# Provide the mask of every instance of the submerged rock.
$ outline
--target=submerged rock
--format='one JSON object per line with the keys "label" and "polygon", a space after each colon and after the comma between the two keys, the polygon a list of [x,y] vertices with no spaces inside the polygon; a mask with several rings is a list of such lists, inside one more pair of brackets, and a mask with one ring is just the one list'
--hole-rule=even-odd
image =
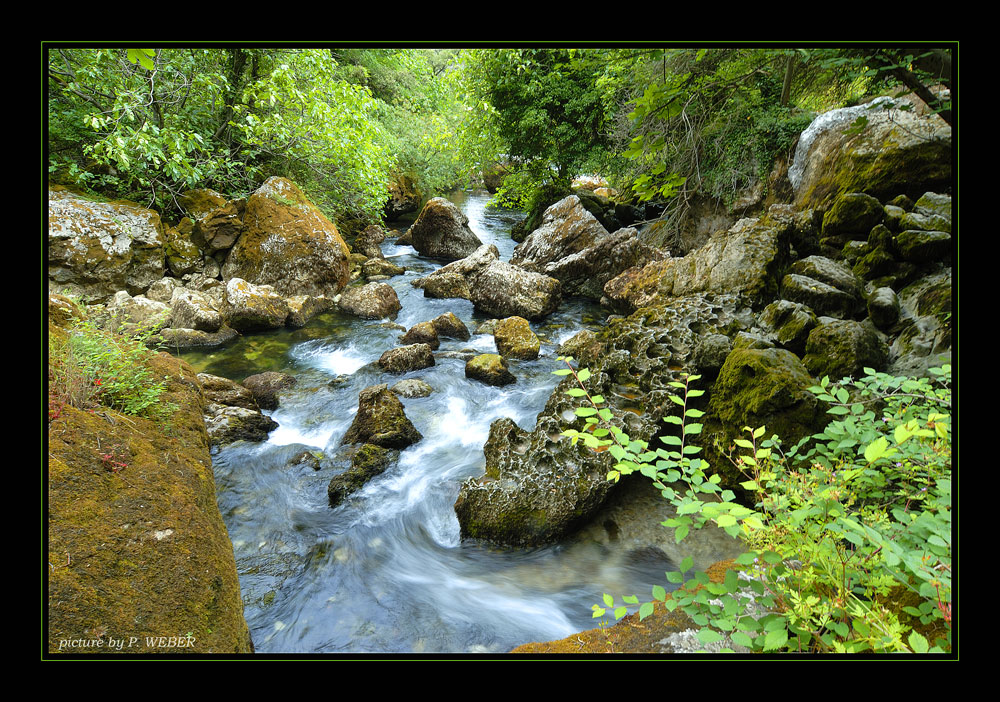
{"label": "submerged rock", "polygon": [[331,507],[335,507],[342,503],[347,497],[361,489],[369,481],[386,470],[398,457],[398,451],[367,443],[362,445],[353,457],[351,466],[344,472],[334,477],[328,485],[328,498]]}

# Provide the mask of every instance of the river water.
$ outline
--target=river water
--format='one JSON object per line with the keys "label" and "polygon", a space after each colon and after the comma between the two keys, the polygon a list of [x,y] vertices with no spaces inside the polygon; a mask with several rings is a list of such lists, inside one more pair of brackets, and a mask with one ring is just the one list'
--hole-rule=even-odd
{"label": "river water", "polygon": [[[509,362],[518,382],[498,389],[464,377],[464,359],[447,353],[470,349],[495,353],[493,336],[474,332],[485,318],[466,300],[425,298],[410,282],[442,265],[388,239],[382,244],[383,254],[408,272],[390,279],[403,307],[393,323],[360,319],[334,311],[314,319],[306,328],[252,335],[216,352],[182,354],[198,370],[241,380],[254,373],[275,369],[296,376],[297,384],[282,394],[280,408],[269,413],[280,426],[263,443],[235,443],[212,452],[219,506],[233,542],[248,624],[258,653],[344,654],[349,653],[501,654],[522,643],[562,638],[596,625],[590,608],[604,593],[648,595],[653,584],[665,584],[664,571],[672,566],[661,550],[612,548],[601,529],[559,545],[530,549],[503,549],[461,539],[453,508],[462,480],[484,473],[483,447],[491,422],[506,415],[529,431],[558,379],[557,345],[583,328],[596,328],[605,316],[597,305],[585,300],[566,300],[557,312],[531,326],[543,341],[538,360]],[[399,461],[336,508],[328,506],[327,484],[350,463],[340,440],[353,420],[362,388],[403,378],[422,379],[435,389],[428,398],[402,399],[406,413],[424,439],[401,452]],[[399,344],[400,329],[451,311],[474,333],[470,341],[442,339],[435,366],[401,376],[387,376],[374,363],[384,351]],[[508,234],[520,213],[490,208],[486,194],[460,193],[451,197],[469,217],[471,230],[508,260],[515,245]],[[305,448],[323,456],[320,470],[290,461]]]}

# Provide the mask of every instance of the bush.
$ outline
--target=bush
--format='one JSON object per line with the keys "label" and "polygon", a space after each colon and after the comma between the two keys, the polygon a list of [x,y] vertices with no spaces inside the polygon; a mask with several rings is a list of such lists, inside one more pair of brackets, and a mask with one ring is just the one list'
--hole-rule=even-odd
{"label": "bush", "polygon": [[162,402],[161,397],[166,388],[166,381],[154,378],[147,361],[151,352],[147,345],[150,334],[127,335],[120,332],[111,332],[98,328],[92,321],[76,320],[65,334],[51,334],[49,341],[49,414],[51,419],[58,415],[61,406],[66,405],[79,409],[92,409],[101,406],[129,415],[158,419],[169,417],[175,408],[172,404]]}
{"label": "bush", "polygon": [[[651,478],[677,509],[677,516],[665,522],[680,543],[691,529],[713,523],[744,543],[747,549],[735,562],[742,572],[731,570],[723,583],[712,583],[704,572],[685,576],[692,562],[686,558],[679,572],[665,574],[669,580],[682,586],[668,598],[662,586],[651,594],[672,610],[680,607],[701,628],[698,637],[705,644],[720,642],[752,651],[835,652],[943,652],[951,649],[951,366],[931,370],[935,380],[898,378],[866,369],[864,378],[831,384],[827,378],[809,390],[830,405],[832,420],[825,430],[784,453],[778,436],[765,437],[765,427],[744,428],[747,438],[737,440],[730,458],[747,479],[740,485],[757,498],[752,506],[738,504],[688,442],[701,431],[700,412],[686,405],[699,391],[688,388],[698,375],[673,384],[681,393],[673,397],[681,413],[663,420],[679,427],[679,435],[660,437],[669,448],[650,449],[645,442],[633,441],[615,425],[602,397],[589,395],[583,384],[590,375],[586,369],[577,370],[568,365],[557,374],[574,374],[580,387],[568,390],[569,395],[586,398],[589,405],[576,411],[588,423],[584,431],[568,430],[563,434],[600,451],[606,446],[619,463],[608,479],[638,471]],[[606,594],[603,605],[593,605],[594,617],[602,617],[615,600]],[[638,599],[631,595],[613,613],[620,619]],[[640,619],[653,612],[652,602],[639,606]]]}

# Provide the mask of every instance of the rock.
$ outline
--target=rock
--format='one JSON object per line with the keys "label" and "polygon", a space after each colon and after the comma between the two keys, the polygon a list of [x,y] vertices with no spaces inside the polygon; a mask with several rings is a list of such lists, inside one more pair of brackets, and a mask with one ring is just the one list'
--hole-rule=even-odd
{"label": "rock", "polygon": [[900,314],[900,304],[895,292],[889,287],[883,287],[872,292],[867,301],[867,305],[869,316],[876,327],[884,331],[889,329],[898,321]]}
{"label": "rock", "polygon": [[823,217],[822,232],[823,237],[845,236],[856,239],[867,239],[869,231],[876,225],[882,222],[884,215],[884,210],[880,201],[875,198],[863,193],[846,193],[839,196]]}
{"label": "rock", "polygon": [[400,343],[407,345],[414,344],[426,344],[433,350],[439,349],[440,343],[437,330],[431,321],[418,323],[409,329],[400,339]]}
{"label": "rock", "polygon": [[861,283],[850,268],[839,262],[820,256],[811,256],[794,263],[790,269],[790,273],[782,279],[781,294],[784,299],[805,305],[819,314],[832,315],[843,318],[849,318],[863,308],[863,298],[861,292]]}
{"label": "rock", "polygon": [[577,360],[582,367],[588,366],[594,362],[604,350],[604,345],[593,331],[587,330],[581,330],[561,344],[557,351],[559,356],[568,356]]}
{"label": "rock", "polygon": [[697,372],[708,380],[714,379],[718,374],[733,347],[732,341],[725,334],[708,334],[698,340],[692,355],[692,365]]}
{"label": "rock", "polygon": [[385,448],[402,449],[421,440],[422,436],[406,416],[402,404],[396,395],[389,391],[386,383],[363,389],[359,396],[359,408],[354,420],[342,440],[342,444],[373,444]]}
{"label": "rock", "polygon": [[804,365],[795,354],[783,349],[734,348],[727,357],[713,386],[704,428],[698,444],[706,447],[702,454],[732,489],[739,490],[739,482],[746,480],[715,447],[730,446],[735,438],[746,438],[743,427],[766,427],[766,437],[777,434],[785,446],[794,446],[799,439],[820,430],[827,419],[814,395],[807,389],[816,383]]}
{"label": "rock", "polygon": [[298,295],[285,299],[289,309],[289,315],[286,321],[287,326],[297,328],[305,326],[310,319],[334,307],[335,303],[324,296]]}
{"label": "rock", "polygon": [[447,337],[462,340],[469,340],[470,334],[466,326],[454,313],[448,312],[434,318],[431,322],[439,337]]}
{"label": "rock", "polygon": [[788,221],[765,217],[761,219],[742,219],[726,232],[715,232],[704,246],[682,258],[671,258],[630,269],[605,284],[602,303],[618,313],[628,314],[666,298],[687,296],[697,293],[738,294],[752,304],[763,304],[773,299],[778,290],[778,274],[788,262],[791,225]]}
{"label": "rock", "polygon": [[182,282],[175,278],[171,277],[164,277],[150,285],[145,294],[148,299],[170,305],[175,289],[185,287]]}
{"label": "rock", "polygon": [[453,261],[467,257],[477,250],[483,244],[468,226],[468,218],[452,203],[444,198],[436,197],[427,202],[409,231],[413,247],[423,256]]}
{"label": "rock", "polygon": [[860,377],[865,367],[870,367],[878,371],[885,370],[888,360],[888,348],[875,329],[871,322],[858,322],[850,320],[836,320],[827,318],[810,332],[806,346],[806,354],[802,361],[816,379],[827,376],[832,380],[838,380],[844,377]]}
{"label": "rock", "polygon": [[171,350],[204,347],[217,347],[226,344],[239,336],[238,332],[230,327],[223,325],[217,332],[207,332],[190,329],[174,328],[167,328],[160,330],[159,336],[163,345]]}
{"label": "rock", "polygon": [[521,316],[527,319],[537,319],[554,311],[561,301],[561,285],[558,280],[541,274],[529,272],[500,260],[498,251],[494,245],[483,245],[466,258],[451,262],[425,277],[414,281],[413,285],[424,289],[425,297],[464,297],[472,301],[477,310],[496,317]]}
{"label": "rock", "polygon": [[178,202],[188,213],[192,222],[191,240],[206,254],[211,256],[219,252],[230,250],[242,233],[244,228],[242,219],[246,203],[242,201],[228,201],[220,193],[207,189],[188,190],[178,198]]}
{"label": "rock", "polygon": [[310,450],[303,450],[292,457],[286,465],[289,467],[296,467],[301,466],[310,468],[315,471],[321,470],[322,466],[322,454],[318,452]]}
{"label": "rock", "polygon": [[225,280],[240,278],[256,285],[270,285],[283,297],[306,295],[333,297],[348,283],[350,272],[350,251],[335,226],[305,196],[293,182],[283,178],[271,177],[252,194],[246,204],[244,231],[230,252],[221,272]]}
{"label": "rock", "polygon": [[221,445],[233,443],[237,441],[260,442],[266,440],[270,432],[279,427],[278,423],[260,412],[239,407],[229,407],[211,404],[206,408],[205,425],[212,445]]}
{"label": "rock", "polygon": [[502,386],[516,382],[516,378],[511,374],[504,359],[498,354],[479,354],[467,362],[465,368],[466,377],[477,380],[486,384],[496,386]]}
{"label": "rock", "polygon": [[760,316],[761,326],[772,334],[780,346],[798,355],[803,355],[809,332],[819,323],[815,314],[807,305],[786,300],[779,300],[765,307]]}
{"label": "rock", "polygon": [[530,320],[539,319],[555,311],[562,300],[561,284],[556,279],[540,274],[525,271],[506,262],[496,261],[485,268],[472,278],[469,285],[469,298],[477,309],[489,315],[497,317],[520,316]]}
{"label": "rock", "polygon": [[387,221],[392,221],[406,214],[418,211],[420,207],[421,197],[412,178],[404,174],[396,174],[389,182],[389,196],[384,208]]}
{"label": "rock", "polygon": [[[936,190],[949,185],[952,179],[952,128],[937,115],[922,115],[919,110],[897,109],[889,98],[881,98],[870,104],[830,111],[819,116],[800,137],[789,176],[795,189],[795,204],[801,208],[824,207],[842,193],[865,193],[879,199],[891,198],[899,194]],[[853,133],[852,126],[860,116],[867,121],[860,133]]]}
{"label": "rock", "polygon": [[223,377],[205,373],[198,373],[197,378],[208,401],[218,405],[237,407],[254,411],[259,411],[259,406],[250,389],[236,382]]}
{"label": "rock", "polygon": [[385,231],[378,225],[368,225],[355,239],[353,251],[364,255],[369,259],[384,259],[380,244],[386,239]]}
{"label": "rock", "polygon": [[950,269],[920,279],[908,285],[899,292],[900,318],[893,330],[896,335],[890,347],[890,372],[897,375],[921,375],[926,373],[927,369],[951,362],[951,352],[953,328],[952,276]]}
{"label": "rock", "polygon": [[118,291],[124,290],[133,295],[141,294],[154,282],[164,277],[164,228],[158,213],[126,201],[98,202],[59,186],[51,186],[48,191],[48,235],[47,258],[49,290],[53,293],[65,293],[95,302],[105,302]]}
{"label": "rock", "polygon": [[133,297],[123,290],[115,294],[107,306],[109,312],[118,319],[119,323],[144,330],[157,330],[170,322],[171,312],[170,306],[149,299],[142,295]]}
{"label": "rock", "polygon": [[335,507],[342,503],[348,496],[359,490],[370,480],[385,471],[398,457],[398,451],[392,450],[373,444],[363,444],[353,457],[351,467],[331,480],[328,486],[328,495],[330,506]]}
{"label": "rock", "polygon": [[381,355],[378,361],[378,365],[383,371],[393,373],[402,373],[425,368],[435,365],[432,349],[427,343],[416,343],[388,350]]}
{"label": "rock", "polygon": [[[96,414],[66,405],[58,419],[49,422],[46,446],[46,544],[47,550],[45,623],[48,653],[69,658],[82,656],[183,655],[198,657],[251,654],[255,651],[243,613],[243,604],[232,544],[219,511],[209,442],[202,414],[205,401],[189,364],[164,353],[151,359],[151,375],[166,382],[161,400],[176,405],[166,432],[161,422],[139,417],[123,418],[113,412]],[[116,475],[100,467],[98,452],[118,454],[127,465]],[[151,638],[174,636],[184,649],[150,646]],[[110,646],[131,636],[136,638],[120,650]],[[66,641],[80,642],[70,650],[59,645]]]}
{"label": "rock", "polygon": [[247,377],[242,384],[251,391],[253,397],[261,409],[270,410],[277,409],[279,405],[279,395],[280,391],[291,387],[296,383],[296,379],[290,375],[274,371],[269,371]]}
{"label": "rock", "polygon": [[194,272],[201,269],[203,265],[203,257],[202,250],[192,241],[193,223],[189,218],[183,218],[177,226],[166,229],[164,251],[166,265],[174,276],[180,277]]}
{"label": "rock", "polygon": [[542,272],[546,265],[589,248],[608,233],[593,214],[583,207],[578,195],[570,195],[552,205],[543,212],[541,225],[529,234],[514,250],[510,262],[529,271]]}
{"label": "rock", "polygon": [[184,288],[174,288],[170,302],[171,311],[170,326],[177,328],[191,329],[211,333],[217,332],[223,324],[223,316],[213,305],[207,297],[200,293]]}
{"label": "rock", "polygon": [[949,233],[938,231],[906,230],[897,235],[896,242],[901,258],[905,261],[918,264],[943,261],[950,256],[952,249],[952,238]]}
{"label": "rock", "polygon": [[398,382],[390,388],[390,391],[401,397],[410,398],[416,398],[427,397],[433,392],[433,388],[425,382],[414,378],[410,378]]}
{"label": "rock", "polygon": [[378,276],[392,277],[397,275],[401,275],[405,273],[405,269],[390,262],[383,258],[370,258],[361,264],[361,270],[363,275],[369,279]]}
{"label": "rock", "polygon": [[505,358],[512,358],[526,360],[532,360],[538,357],[541,343],[532,330],[528,321],[521,317],[513,316],[498,321],[494,328],[494,341],[501,356]]}
{"label": "rock", "polygon": [[386,283],[373,282],[365,285],[353,285],[344,290],[339,299],[338,306],[343,312],[366,319],[380,319],[394,316],[402,308],[394,288]]}
{"label": "rock", "polygon": [[222,313],[225,324],[242,333],[278,328],[284,326],[289,313],[288,303],[269,285],[256,285],[239,278],[230,278],[226,285]]}

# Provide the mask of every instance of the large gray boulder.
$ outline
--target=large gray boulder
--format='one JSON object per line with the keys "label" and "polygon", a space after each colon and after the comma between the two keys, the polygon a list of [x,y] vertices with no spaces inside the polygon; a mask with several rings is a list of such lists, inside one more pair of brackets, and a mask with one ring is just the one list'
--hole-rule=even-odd
{"label": "large gray boulder", "polygon": [[365,285],[353,285],[344,290],[338,302],[338,306],[343,312],[366,319],[382,319],[388,317],[394,317],[401,308],[401,304],[393,287],[385,283],[379,282],[372,282]]}
{"label": "large gray boulder", "polygon": [[457,206],[446,199],[438,197],[430,200],[426,203],[409,231],[412,244],[420,255],[452,261],[464,258],[473,252],[483,244],[468,226],[468,219]]}

